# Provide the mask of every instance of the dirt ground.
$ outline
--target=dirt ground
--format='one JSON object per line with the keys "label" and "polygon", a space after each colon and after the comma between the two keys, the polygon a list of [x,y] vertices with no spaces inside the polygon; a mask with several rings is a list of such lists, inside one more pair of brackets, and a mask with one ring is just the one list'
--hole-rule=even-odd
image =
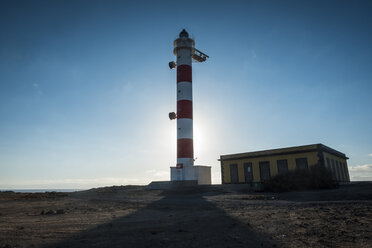
{"label": "dirt ground", "polygon": [[26,194],[7,192],[0,192],[0,247],[154,247],[317,247],[372,247],[372,183],[355,183],[331,190],[282,193],[254,193],[246,191],[240,187],[224,186],[210,186],[177,190],[150,190],[140,186],[125,186],[101,188],[72,193],[42,193]]}

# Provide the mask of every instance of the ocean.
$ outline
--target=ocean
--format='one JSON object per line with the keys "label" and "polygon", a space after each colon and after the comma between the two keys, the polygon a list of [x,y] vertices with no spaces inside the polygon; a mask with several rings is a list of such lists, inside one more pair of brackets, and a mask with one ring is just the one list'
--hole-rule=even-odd
{"label": "ocean", "polygon": [[70,192],[81,191],[85,189],[0,189],[0,192],[7,191],[11,191],[19,193],[37,193],[54,192]]}

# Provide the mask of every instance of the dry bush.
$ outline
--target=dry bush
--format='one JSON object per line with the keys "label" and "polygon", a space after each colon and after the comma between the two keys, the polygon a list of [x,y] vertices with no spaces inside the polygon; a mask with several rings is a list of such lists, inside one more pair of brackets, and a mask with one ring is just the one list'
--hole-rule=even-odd
{"label": "dry bush", "polygon": [[274,191],[278,192],[298,190],[317,189],[327,189],[339,186],[332,178],[332,173],[322,165],[316,164],[307,169],[289,171],[288,173],[284,174],[277,175],[264,182],[264,191]]}

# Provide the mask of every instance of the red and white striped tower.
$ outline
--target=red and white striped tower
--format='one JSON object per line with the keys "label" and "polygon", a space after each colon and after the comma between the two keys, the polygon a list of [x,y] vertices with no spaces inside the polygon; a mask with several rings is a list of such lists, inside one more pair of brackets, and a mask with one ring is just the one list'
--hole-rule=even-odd
{"label": "red and white striped tower", "polygon": [[[200,166],[194,167],[193,133],[193,114],[192,91],[192,64],[193,60],[197,62],[203,62],[209,57],[195,48],[194,47],[194,40],[190,38],[185,29],[183,29],[178,38],[174,41],[174,54],[177,58],[177,62],[169,62],[170,69],[177,68],[177,113],[173,112],[169,114],[170,119],[177,119],[177,167],[171,167],[171,181],[186,180],[195,180],[199,181],[200,174],[207,174],[204,172],[198,172],[204,169]],[[207,178],[210,177],[210,168],[209,170]]]}
{"label": "red and white striped tower", "polygon": [[186,166],[193,166],[194,162],[193,139],[193,115],[192,92],[192,56],[194,45],[194,40],[191,39],[186,31],[183,29],[179,36],[174,42],[174,54],[177,58],[177,130],[177,167],[182,168]]}

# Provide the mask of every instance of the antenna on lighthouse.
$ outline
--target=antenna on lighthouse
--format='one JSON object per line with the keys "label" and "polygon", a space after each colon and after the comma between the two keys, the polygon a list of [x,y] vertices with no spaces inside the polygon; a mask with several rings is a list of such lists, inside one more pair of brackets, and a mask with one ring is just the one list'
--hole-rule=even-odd
{"label": "antenna on lighthouse", "polygon": [[205,62],[208,57],[209,59],[209,56],[195,48],[193,48],[193,55],[192,53],[193,62]]}

